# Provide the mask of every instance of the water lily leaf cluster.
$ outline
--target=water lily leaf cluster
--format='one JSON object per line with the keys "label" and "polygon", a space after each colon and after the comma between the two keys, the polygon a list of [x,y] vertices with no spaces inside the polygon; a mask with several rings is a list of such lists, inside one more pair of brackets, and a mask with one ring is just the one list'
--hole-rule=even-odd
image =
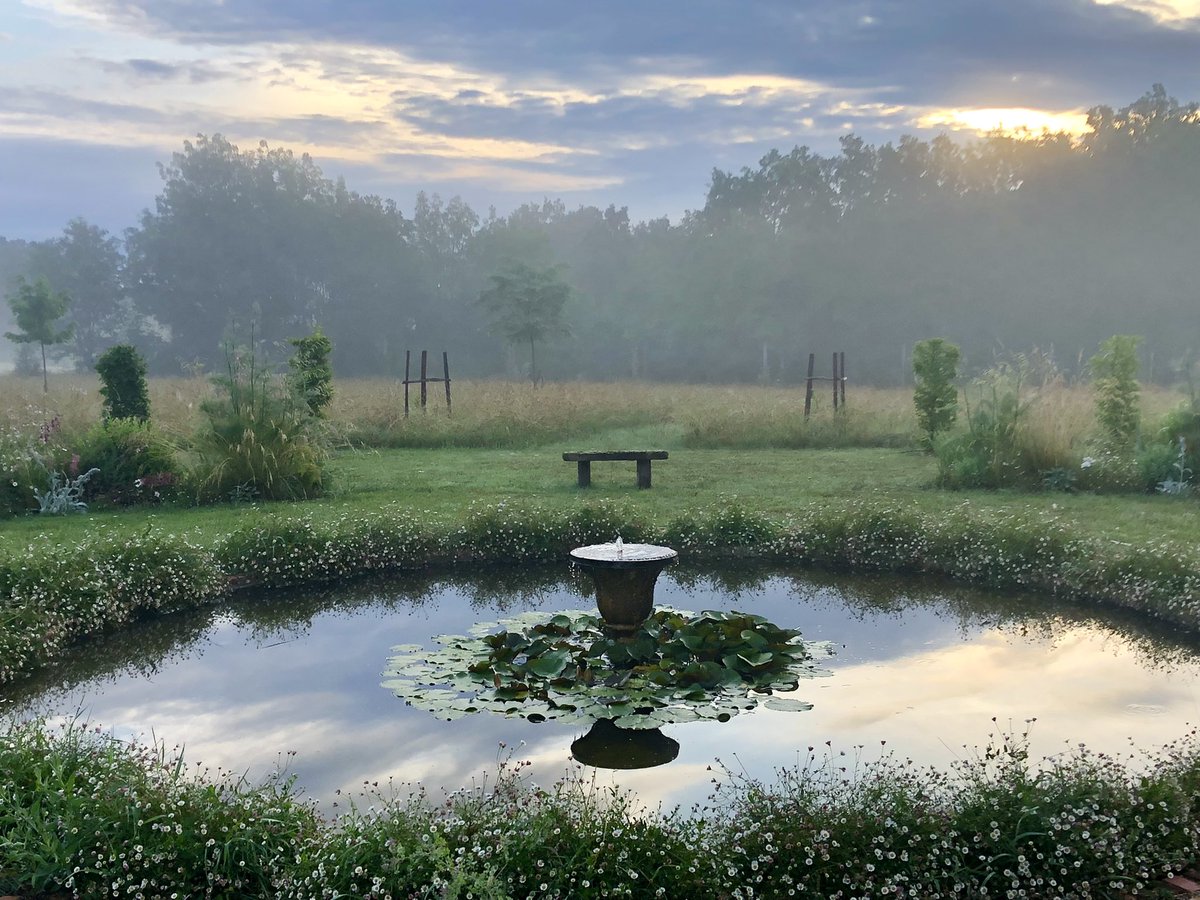
{"label": "water lily leaf cluster", "polygon": [[801,679],[826,674],[818,662],[832,654],[829,643],[805,641],[799,631],[779,627],[759,616],[740,612],[706,611],[698,614],[660,608],[631,637],[610,636],[599,617],[589,612],[529,613],[506,621],[477,625],[469,635],[445,635],[433,639],[441,646],[400,645],[391,659],[382,684],[410,704],[448,720],[483,711],[536,721],[584,724],[609,718],[622,728],[639,729],[703,719],[723,721],[760,705],[781,710],[810,709],[806,702],[774,695],[795,690]]}

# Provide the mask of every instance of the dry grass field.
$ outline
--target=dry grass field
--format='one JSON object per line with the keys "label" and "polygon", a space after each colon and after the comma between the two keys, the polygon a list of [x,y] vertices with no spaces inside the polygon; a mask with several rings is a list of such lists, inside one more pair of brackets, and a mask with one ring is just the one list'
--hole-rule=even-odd
{"label": "dry grass field", "polygon": [[[430,385],[428,407],[421,411],[417,386],[411,388],[409,417],[404,417],[403,384],[391,379],[337,379],[329,419],[341,443],[389,447],[523,447],[564,440],[618,442],[627,438],[654,439],[668,447],[722,448],[889,447],[912,446],[916,436],[911,389],[848,387],[846,407],[834,416],[830,397],[823,390],[815,394],[811,418],[803,419],[804,387],[679,385],[626,382],[604,383],[556,382],[534,388],[525,382],[466,380],[452,382],[452,414],[448,415],[441,385]],[[40,379],[0,375],[0,424],[33,430],[56,418],[67,435],[84,430],[100,419],[101,401],[96,378],[56,373],[44,395]],[[1029,409],[1023,421],[1030,445],[1043,448],[1048,462],[1085,446],[1095,435],[1094,399],[1089,385],[1056,383],[1022,392]],[[201,401],[213,395],[214,386],[204,377],[150,378],[152,419],[169,434],[185,436],[202,422]],[[1145,429],[1154,429],[1159,418],[1185,400],[1179,392],[1150,386],[1141,392]],[[968,391],[959,414],[965,414],[972,398]]]}

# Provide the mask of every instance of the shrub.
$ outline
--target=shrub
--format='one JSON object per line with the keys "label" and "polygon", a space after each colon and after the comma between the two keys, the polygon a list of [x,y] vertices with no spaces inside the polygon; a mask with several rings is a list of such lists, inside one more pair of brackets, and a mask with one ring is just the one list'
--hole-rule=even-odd
{"label": "shrub", "polygon": [[105,419],[134,419],[147,422],[150,415],[150,404],[146,376],[146,362],[132,345],[120,344],[109,348],[98,359],[95,366],[102,383],[100,390],[103,400],[103,415]]}
{"label": "shrub", "polygon": [[1165,418],[1159,433],[1161,440],[1177,449],[1181,440],[1184,445],[1185,465],[1194,472],[1200,472],[1200,411],[1190,404],[1170,412]]}
{"label": "shrub", "polygon": [[289,360],[293,387],[305,401],[314,416],[324,417],[326,408],[333,399],[332,370],[329,360],[332,349],[332,342],[318,327],[310,336],[288,340],[297,350]]}
{"label": "shrub", "polygon": [[1023,376],[1021,367],[1002,364],[986,372],[974,385],[977,401],[973,409],[968,407],[968,428],[966,432],[942,438],[934,447],[938,460],[940,481],[944,486],[956,488],[995,488],[1014,484],[1031,474],[1023,470],[1019,440],[1019,427],[1028,407],[1021,395]]}
{"label": "shrub", "polygon": [[1138,369],[1137,348],[1142,338],[1128,335],[1114,335],[1101,344],[1099,353],[1092,357],[1089,363],[1096,393],[1097,416],[1109,439],[1114,446],[1122,448],[1131,446],[1137,435],[1140,422],[1139,399],[1139,387],[1136,377]]}
{"label": "shrub", "polygon": [[200,460],[196,471],[198,500],[211,502],[251,497],[265,500],[304,499],[321,495],[327,487],[326,463],[329,445],[305,400],[265,369],[252,351],[227,348],[227,374],[213,379],[221,395],[200,404],[207,421],[196,437],[195,448]]}
{"label": "shrub", "polygon": [[91,429],[74,444],[68,474],[73,475],[94,468],[99,470],[87,485],[86,498],[123,506],[144,502],[154,503],[171,497],[176,493],[183,472],[174,444],[150,423],[134,418],[111,418]]}
{"label": "shrub", "polygon": [[913,349],[912,365],[917,382],[914,392],[914,401],[919,429],[924,432],[927,445],[931,448],[937,434],[949,428],[956,421],[958,390],[954,383],[957,376],[957,368],[960,358],[960,351],[956,346],[939,337],[918,342]]}
{"label": "shrub", "polygon": [[48,475],[46,451],[47,447],[26,430],[13,426],[0,425],[0,519],[24,514],[37,508],[34,491],[45,486]]}

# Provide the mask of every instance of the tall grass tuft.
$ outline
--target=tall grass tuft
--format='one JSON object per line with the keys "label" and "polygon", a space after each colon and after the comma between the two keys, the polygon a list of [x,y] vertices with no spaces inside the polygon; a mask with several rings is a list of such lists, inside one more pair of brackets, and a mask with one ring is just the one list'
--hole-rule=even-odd
{"label": "tall grass tuft", "polygon": [[326,489],[328,444],[304,397],[291,390],[286,381],[265,369],[252,351],[228,349],[226,374],[214,379],[219,395],[199,404],[207,421],[197,434],[194,446],[199,461],[196,472],[197,496],[202,501],[237,499],[291,500],[317,497]]}

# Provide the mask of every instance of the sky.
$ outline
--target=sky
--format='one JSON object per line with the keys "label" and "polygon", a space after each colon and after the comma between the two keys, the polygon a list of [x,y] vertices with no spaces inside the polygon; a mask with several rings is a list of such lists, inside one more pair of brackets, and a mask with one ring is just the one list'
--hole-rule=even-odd
{"label": "sky", "polygon": [[1200,100],[1200,0],[594,0],[157,0],[0,0],[0,237],[34,239],[52,237],[77,215],[119,234],[152,205],[161,183],[157,167],[197,134],[220,134],[247,150],[261,142],[311,155],[328,177],[344,176],[350,189],[394,199],[410,215],[417,190],[461,197],[481,214],[551,197],[575,205],[626,206],[635,221],[701,208],[712,169],[752,168],[769,149],[805,145],[825,155],[837,153],[839,137],[852,132],[874,144],[946,131],[965,140],[994,128],[1083,132],[1091,106],[1127,106],[1159,82],[1179,101]]}

